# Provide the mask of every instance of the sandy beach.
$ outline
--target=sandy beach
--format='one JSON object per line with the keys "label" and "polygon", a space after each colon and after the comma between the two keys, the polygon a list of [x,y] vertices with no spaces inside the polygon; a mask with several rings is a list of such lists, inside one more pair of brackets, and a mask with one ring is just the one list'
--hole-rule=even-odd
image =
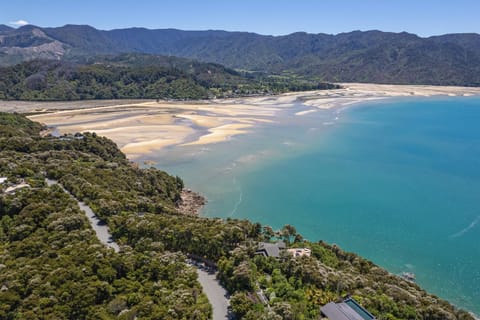
{"label": "sandy beach", "polygon": [[124,153],[132,160],[159,149],[173,146],[182,147],[222,142],[235,135],[247,134],[252,127],[261,123],[274,122],[277,112],[296,106],[305,107],[291,116],[307,117],[312,113],[327,109],[350,106],[357,103],[393,97],[466,96],[480,95],[480,88],[408,85],[382,85],[374,84],[342,83],[342,89],[290,93],[274,96],[251,97],[219,100],[178,102],[145,100],[106,100],[63,102],[34,102],[0,101],[0,111],[28,113],[30,119],[56,128],[60,134],[90,131],[110,138],[116,142]]}

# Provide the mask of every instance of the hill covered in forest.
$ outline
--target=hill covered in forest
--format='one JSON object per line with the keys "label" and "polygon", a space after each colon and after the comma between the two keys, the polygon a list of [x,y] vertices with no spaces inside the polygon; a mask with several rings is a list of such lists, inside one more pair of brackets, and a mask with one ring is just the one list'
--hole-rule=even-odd
{"label": "hill covered in forest", "polygon": [[170,55],[217,63],[236,69],[263,72],[280,75],[293,75],[312,78],[322,81],[347,82],[480,86],[480,34],[450,34],[425,38],[409,33],[395,33],[376,31],[356,31],[334,35],[326,34],[311,34],[300,32],[282,36],[268,36],[245,32],[207,31],[185,31],[173,29],[150,30],[143,28],[133,28],[104,31],[85,25],[67,25],[55,28],[43,28],[29,25],[17,29],[7,28],[0,28],[0,64],[12,64],[35,58],[70,59],[80,56],[92,56],[100,54],[139,53],[146,53],[158,55]]}
{"label": "hill covered in forest", "polygon": [[232,97],[240,95],[271,94],[293,91],[335,88],[332,84],[281,77],[241,73],[214,63],[204,63],[182,58],[136,54],[124,54],[120,55],[108,55],[89,57],[78,57],[73,61],[39,59],[23,62],[13,66],[0,67],[0,99],[9,100],[65,100],[142,98],[157,99],[204,99],[218,97]]}
{"label": "hill covered in forest", "polygon": [[[134,163],[130,163],[111,140],[88,133],[73,136],[53,137],[45,134],[45,127],[16,114],[0,113],[0,271],[0,319],[7,319],[135,319],[209,319],[211,308],[198,282],[194,268],[185,263],[187,254],[201,257],[218,266],[218,277],[231,295],[232,310],[240,319],[317,319],[322,305],[349,294],[380,319],[473,319],[469,314],[426,292],[417,285],[387,272],[366,259],[323,242],[307,242],[290,224],[279,230],[245,220],[204,218],[179,214],[178,209],[183,181],[155,168],[140,169]],[[57,185],[47,186],[45,178],[56,180],[78,199],[84,201],[109,227],[121,250],[117,253],[103,246],[96,237],[85,216],[76,203]],[[277,258],[255,254],[260,242],[281,240],[291,248],[310,248],[311,256],[295,257],[284,252]],[[258,293],[261,288],[266,300],[260,299]],[[20,184],[24,187],[10,191]]]}

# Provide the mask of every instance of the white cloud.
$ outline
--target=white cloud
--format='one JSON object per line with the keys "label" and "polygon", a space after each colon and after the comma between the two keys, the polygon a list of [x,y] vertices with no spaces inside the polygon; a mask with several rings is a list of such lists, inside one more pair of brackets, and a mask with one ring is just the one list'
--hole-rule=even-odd
{"label": "white cloud", "polygon": [[15,26],[20,27],[26,25],[30,24],[29,23],[28,21],[22,20],[18,20],[16,21],[10,22],[10,24]]}

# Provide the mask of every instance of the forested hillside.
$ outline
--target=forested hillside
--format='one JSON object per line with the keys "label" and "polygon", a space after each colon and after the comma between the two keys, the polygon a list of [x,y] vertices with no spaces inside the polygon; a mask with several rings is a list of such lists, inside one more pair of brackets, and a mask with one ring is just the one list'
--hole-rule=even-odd
{"label": "forested hillside", "polygon": [[[318,319],[320,306],[349,293],[376,316],[386,319],[473,319],[468,313],[454,308],[449,303],[427,293],[416,285],[389,273],[363,258],[320,241],[315,243],[304,240],[292,225],[277,231],[253,222],[230,219],[224,220],[181,215],[176,210],[183,181],[155,168],[140,169],[125,158],[112,141],[89,133],[61,137],[41,136],[43,127],[19,115],[0,113],[0,177],[8,179],[0,184],[0,319],[208,319],[212,311],[197,281],[194,269],[185,264],[187,253],[202,257],[218,264],[219,278],[232,295],[232,310],[241,319]],[[77,204],[57,186],[48,187],[44,182],[47,177],[58,181],[77,198],[87,203],[108,225],[121,249],[118,254],[101,245]],[[304,247],[312,249],[312,257],[294,257],[285,253],[278,259],[254,254],[260,241],[271,241],[283,239],[289,247]],[[265,294],[269,305],[263,304],[256,293],[261,288]],[[29,185],[13,192],[6,190],[21,183]]]}
{"label": "forested hillside", "polygon": [[326,83],[260,75],[245,75],[219,65],[210,63],[202,63],[180,58],[131,54],[116,56],[98,56],[90,58],[84,57],[77,58],[77,62],[69,62],[53,60],[33,60],[9,67],[0,67],[0,99],[13,100],[69,100],[142,98],[157,99],[204,99],[218,97],[230,97],[242,95],[282,93],[280,92],[333,88],[337,86]]}
{"label": "forested hillside", "polygon": [[67,60],[104,54],[135,53],[146,53],[158,55],[170,55],[217,63],[236,69],[263,72],[280,75],[294,75],[327,82],[360,82],[413,84],[480,86],[480,34],[452,34],[423,38],[413,34],[375,31],[356,31],[334,35],[324,34],[311,34],[300,32],[282,36],[269,36],[243,32],[210,31],[185,31],[173,29],[150,30],[143,28],[133,28],[104,31],[85,25],[67,25],[56,28],[42,28],[28,25],[18,29],[0,28],[0,64],[11,64],[35,58],[51,58]]}
{"label": "forested hillside", "polygon": [[[70,140],[39,137],[41,126],[17,115],[0,114],[0,176],[9,178],[0,187],[0,319],[132,319],[136,317],[140,319],[209,319],[211,308],[196,279],[196,272],[185,264],[184,254],[165,251],[160,244],[152,244],[151,249],[137,250],[125,245],[119,255],[100,244],[89,224],[85,215],[73,200],[57,186],[46,187],[45,176],[69,179],[68,170],[95,170],[102,173],[107,182],[114,183],[113,179],[128,176],[127,182],[134,184],[142,182],[144,187],[136,186],[136,195],[144,198],[134,201],[132,196],[127,203],[120,203],[134,211],[143,205],[155,203],[157,212],[174,212],[174,201],[179,192],[177,180],[160,171],[150,172],[133,169],[111,141],[90,135],[85,135],[83,140]],[[28,187],[13,192],[5,193],[9,186],[14,186],[21,182],[28,183]],[[88,190],[88,184],[83,181],[83,185],[73,185]],[[118,193],[113,199],[122,200]],[[110,192],[107,184],[105,192]],[[152,184],[156,179],[159,184]]]}

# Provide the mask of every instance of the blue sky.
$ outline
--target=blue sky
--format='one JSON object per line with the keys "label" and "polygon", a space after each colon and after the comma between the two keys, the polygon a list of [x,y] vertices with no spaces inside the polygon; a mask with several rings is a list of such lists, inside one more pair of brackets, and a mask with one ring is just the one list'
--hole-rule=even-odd
{"label": "blue sky", "polygon": [[161,28],[175,28],[189,30],[221,29],[232,31],[248,31],[263,34],[280,35],[300,31],[315,33],[337,33],[355,30],[369,30],[374,29],[397,32],[406,31],[425,36],[449,33],[468,32],[480,33],[480,0],[309,0],[238,0],[234,1],[226,0],[115,0],[2,0],[0,15],[0,23],[9,25],[29,23],[41,26],[61,26],[67,24],[88,24],[103,30],[132,27]]}

